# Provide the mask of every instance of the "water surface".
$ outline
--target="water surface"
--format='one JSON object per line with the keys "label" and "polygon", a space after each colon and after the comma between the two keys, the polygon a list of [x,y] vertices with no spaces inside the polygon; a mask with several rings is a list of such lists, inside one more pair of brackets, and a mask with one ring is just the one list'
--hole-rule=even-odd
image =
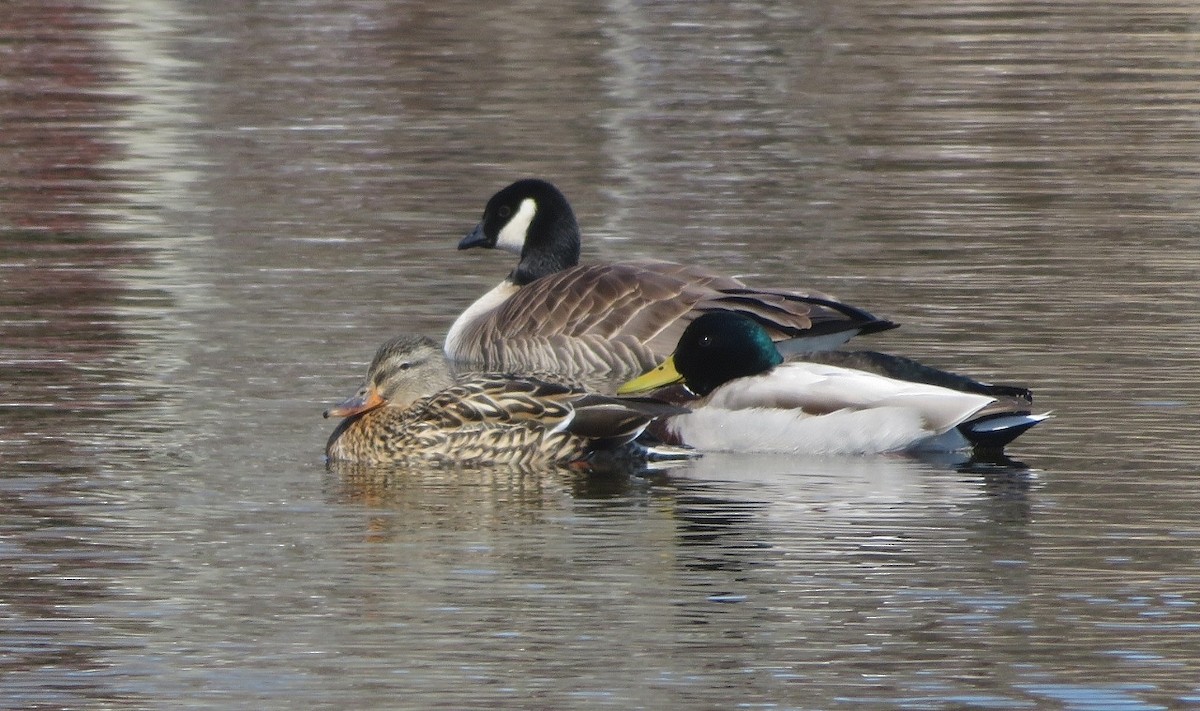
{"label": "water surface", "polygon": [[[732,708],[1172,708],[1200,705],[1197,454],[1200,197],[1196,13],[1189,3],[758,3],[499,4],[382,2],[133,3],[18,0],[0,14],[0,447],[1,703],[13,708]],[[325,468],[323,408],[353,388],[378,342],[401,329],[441,335],[457,313],[512,268],[508,255],[453,249],[495,189],[529,174],[552,179],[569,194],[585,231],[585,259],[655,256],[715,265],[757,283],[824,289],[904,325],[868,344],[981,377],[1029,384],[1056,418],[1018,440],[1010,468],[896,458],[803,459],[716,455],[661,477],[595,480],[568,473]]]}

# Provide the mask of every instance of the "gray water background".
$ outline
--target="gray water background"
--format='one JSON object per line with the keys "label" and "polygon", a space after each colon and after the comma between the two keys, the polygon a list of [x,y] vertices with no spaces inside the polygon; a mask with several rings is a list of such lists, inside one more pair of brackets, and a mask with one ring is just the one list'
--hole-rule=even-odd
{"label": "gray water background", "polygon": [[[211,3],[11,0],[0,11],[0,698],[3,708],[997,708],[1146,709],[1200,706],[1200,491],[1196,418],[1200,405],[1200,11],[1186,2],[772,2],[432,3],[315,0]],[[1020,439],[1010,453],[1025,465],[1001,469],[892,458],[807,459],[715,455],[662,478],[599,481],[564,473],[326,470],[322,409],[354,388],[376,344],[401,329],[441,336],[456,314],[512,268],[508,255],[454,250],[493,191],[521,176],[547,177],[564,189],[580,214],[588,260],[651,256],[709,264],[757,283],[821,288],[904,325],[865,343],[980,377],[1028,384],[1056,418]]]}

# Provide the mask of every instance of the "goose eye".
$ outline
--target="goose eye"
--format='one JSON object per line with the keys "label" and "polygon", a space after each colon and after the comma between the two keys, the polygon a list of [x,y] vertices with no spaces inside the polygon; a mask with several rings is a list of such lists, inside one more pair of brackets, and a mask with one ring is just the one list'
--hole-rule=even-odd
{"label": "goose eye", "polygon": [[497,215],[502,219],[509,217],[511,213],[511,208],[506,205],[502,205],[497,211]]}

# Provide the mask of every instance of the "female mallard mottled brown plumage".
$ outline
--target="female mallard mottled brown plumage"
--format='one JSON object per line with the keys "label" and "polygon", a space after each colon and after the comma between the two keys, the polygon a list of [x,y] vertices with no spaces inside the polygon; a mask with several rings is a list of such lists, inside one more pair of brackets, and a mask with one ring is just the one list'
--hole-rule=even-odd
{"label": "female mallard mottled brown plumage", "polygon": [[477,227],[459,243],[459,250],[474,247],[497,248],[520,254],[520,262],[507,278],[465,310],[448,331],[444,351],[452,360],[479,364],[490,369],[542,370],[579,375],[638,372],[658,364],[670,353],[688,323],[702,313],[720,308],[747,314],[763,325],[781,350],[790,354],[833,348],[856,335],[891,329],[897,325],[819,293],[749,287],[740,281],[702,267],[647,260],[580,265],[580,231],[574,214],[565,197],[550,182],[522,179],[492,196]]}
{"label": "female mallard mottled brown plumage", "polygon": [[688,449],[645,445],[637,439],[654,418],[685,410],[658,402],[590,394],[581,388],[534,377],[503,374],[476,374],[455,382],[436,342],[422,336],[404,335],[387,341],[376,353],[361,391],[324,415],[345,417],[327,442],[326,453],[330,459],[374,463],[420,460],[467,465],[507,464],[529,466],[576,464],[606,466],[615,463],[645,464],[650,462],[685,459],[695,455]]}

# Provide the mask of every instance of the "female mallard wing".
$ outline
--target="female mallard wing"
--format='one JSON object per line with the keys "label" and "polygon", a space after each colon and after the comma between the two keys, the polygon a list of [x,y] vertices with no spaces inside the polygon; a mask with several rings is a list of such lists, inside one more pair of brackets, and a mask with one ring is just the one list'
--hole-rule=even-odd
{"label": "female mallard wing", "polygon": [[507,374],[477,374],[430,397],[412,408],[415,417],[443,429],[473,428],[477,425],[487,426],[525,424],[541,427],[549,432],[565,432],[593,442],[594,446],[614,446],[635,440],[654,419],[684,413],[685,408],[645,398],[620,398],[592,393],[575,386],[532,377]]}
{"label": "female mallard wing", "polygon": [[460,427],[475,423],[490,424],[506,424],[524,421],[534,422],[549,429],[560,429],[573,417],[572,400],[578,397],[579,390],[571,386],[544,380],[504,374],[476,374],[416,403],[412,409],[423,419],[445,428]]}

